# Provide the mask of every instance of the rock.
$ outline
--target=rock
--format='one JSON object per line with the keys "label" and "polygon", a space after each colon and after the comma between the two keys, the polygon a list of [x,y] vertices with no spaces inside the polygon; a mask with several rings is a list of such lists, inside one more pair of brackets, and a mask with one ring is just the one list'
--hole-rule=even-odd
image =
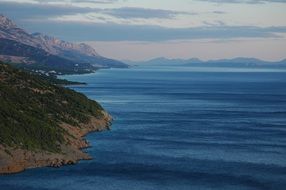
{"label": "rock", "polygon": [[54,153],[42,151],[35,152],[31,151],[14,148],[0,145],[0,174],[6,174],[17,173],[22,171],[26,168],[31,168],[48,166],[58,168],[64,165],[71,165],[76,164],[78,160],[90,160],[93,158],[80,150],[89,146],[90,146],[89,142],[85,139],[83,139],[83,136],[88,133],[94,131],[101,131],[109,129],[110,123],[110,117],[106,113],[104,118],[99,119],[95,117],[91,118],[89,124],[82,124],[80,128],[76,126],[62,125],[62,127],[70,133],[73,137],[68,135],[64,138],[71,142],[61,146],[61,153]]}

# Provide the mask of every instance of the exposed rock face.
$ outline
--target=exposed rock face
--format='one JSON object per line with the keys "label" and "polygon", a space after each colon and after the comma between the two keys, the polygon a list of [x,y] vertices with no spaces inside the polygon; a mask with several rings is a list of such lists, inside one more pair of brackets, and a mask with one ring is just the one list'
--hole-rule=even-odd
{"label": "exposed rock face", "polygon": [[84,55],[93,56],[99,56],[93,48],[87,45],[82,43],[80,44],[76,44],[68,42],[52,37],[38,33],[30,34],[24,30],[18,27],[17,26],[13,21],[6,17],[2,15],[0,15],[0,38],[8,39],[17,41],[18,42],[31,46],[43,49],[44,50],[51,54],[58,55],[62,53],[64,51],[73,51],[84,54]]}
{"label": "exposed rock face", "polygon": [[45,47],[42,47],[46,49],[49,51],[54,53],[55,54],[61,54],[67,51],[72,51],[80,53],[84,55],[91,56],[99,56],[95,50],[91,47],[88,45],[83,43],[77,44],[68,42],[52,37],[39,33],[34,33],[33,36],[34,37]]}
{"label": "exposed rock face", "polygon": [[79,127],[73,126],[66,124],[62,124],[61,127],[67,131],[67,135],[65,136],[67,144],[61,144],[61,153],[54,153],[42,151],[31,151],[9,147],[0,145],[0,174],[8,174],[20,172],[28,168],[43,167],[47,166],[54,167],[60,167],[64,165],[69,165],[77,163],[80,160],[87,160],[92,158],[88,154],[84,153],[81,149],[85,148],[90,146],[88,142],[83,138],[86,134],[90,132],[97,131],[109,130],[110,125],[112,120],[111,116],[104,112],[104,117],[101,119],[94,117],[91,118],[89,123],[83,124]]}
{"label": "exposed rock face", "polygon": [[0,27],[4,28],[2,29],[7,29],[16,28],[17,27],[15,23],[14,23],[9,19],[6,17],[2,15],[0,15]]}
{"label": "exposed rock face", "polygon": [[7,39],[12,40],[28,45],[35,47],[41,47],[41,44],[29,34],[27,32],[20,28],[18,28],[16,24],[15,24],[9,19],[2,15],[0,15],[0,39]]}
{"label": "exposed rock face", "polygon": [[[127,65],[119,61],[113,60],[114,59],[109,59],[99,55],[92,47],[86,44],[82,43],[79,44],[67,42],[59,39],[42,34],[38,33],[30,34],[24,30],[20,28],[12,21],[6,17],[0,14],[0,39],[11,40],[36,48],[38,48],[45,51],[49,54],[57,56],[81,64],[87,63],[93,65],[97,67],[127,67]],[[3,55],[0,51],[0,55]],[[8,55],[11,56],[16,56],[14,55]]]}

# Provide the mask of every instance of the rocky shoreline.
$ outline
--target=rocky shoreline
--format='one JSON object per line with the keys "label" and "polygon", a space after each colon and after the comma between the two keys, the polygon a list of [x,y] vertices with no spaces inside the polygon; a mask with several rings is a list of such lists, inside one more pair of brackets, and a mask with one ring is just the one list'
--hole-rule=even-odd
{"label": "rocky shoreline", "polygon": [[61,153],[54,153],[43,151],[32,151],[14,148],[0,145],[0,175],[16,173],[21,172],[28,168],[47,167],[60,167],[66,165],[76,164],[80,160],[87,160],[92,159],[88,154],[83,152],[82,149],[90,146],[86,139],[83,139],[85,135],[91,132],[97,132],[111,129],[110,128],[112,119],[109,113],[103,112],[103,117],[99,119],[99,118],[92,116],[89,122],[85,124],[81,124],[80,126],[74,126],[64,123],[60,125],[65,131],[65,143],[60,145]]}

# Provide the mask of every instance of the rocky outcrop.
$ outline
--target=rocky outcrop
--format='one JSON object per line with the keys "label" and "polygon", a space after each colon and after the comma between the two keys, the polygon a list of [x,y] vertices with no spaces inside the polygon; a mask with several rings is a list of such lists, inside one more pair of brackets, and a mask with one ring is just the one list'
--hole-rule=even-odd
{"label": "rocky outcrop", "polygon": [[[72,61],[79,65],[84,64],[90,64],[90,65],[98,68],[105,67],[109,67],[124,68],[129,66],[119,61],[103,57],[96,52],[95,49],[88,45],[83,43],[73,43],[61,40],[57,38],[38,33],[31,34],[20,28],[10,19],[0,14],[0,40],[11,40],[24,45],[43,50],[48,54]],[[8,54],[11,56],[17,56],[12,54]],[[0,54],[4,55],[0,50]]]}
{"label": "rocky outcrop", "polygon": [[79,44],[67,42],[56,38],[52,37],[39,33],[30,34],[24,30],[18,27],[13,21],[6,17],[2,15],[0,15],[0,38],[14,40],[21,43],[34,47],[40,48],[46,51],[51,54],[58,55],[59,55],[66,51],[77,52],[85,55],[92,56],[99,56],[93,48],[83,43]]}
{"label": "rocky outcrop", "polygon": [[60,153],[55,153],[43,151],[33,151],[16,148],[0,145],[0,174],[8,174],[20,172],[28,168],[44,167],[48,166],[53,167],[60,167],[64,165],[69,165],[77,163],[80,160],[88,160],[92,158],[86,153],[81,150],[90,146],[90,144],[84,138],[85,135],[91,132],[101,131],[110,129],[112,119],[110,115],[103,111],[103,117],[101,118],[91,117],[89,122],[85,124],[81,124],[80,126],[74,126],[64,123],[60,125],[66,132],[65,139],[65,143],[60,145],[61,149]]}
{"label": "rocky outcrop", "polygon": [[1,22],[0,27],[4,27],[2,28],[4,29],[16,28],[17,27],[16,24],[6,17],[2,15],[0,15],[0,24]]}
{"label": "rocky outcrop", "polygon": [[18,27],[13,21],[6,17],[2,15],[0,15],[0,39],[7,39],[16,41],[20,43],[34,47],[38,47],[36,48],[42,47],[39,41],[31,36],[31,35],[24,30]]}
{"label": "rocky outcrop", "polygon": [[57,38],[52,37],[39,33],[35,33],[31,35],[40,42],[39,43],[43,46],[44,50],[45,49],[52,53],[57,54],[64,54],[64,52],[69,52],[67,51],[73,52],[77,52],[84,55],[91,56],[99,56],[95,50],[91,47],[88,45],[83,43],[77,44],[64,41]]}

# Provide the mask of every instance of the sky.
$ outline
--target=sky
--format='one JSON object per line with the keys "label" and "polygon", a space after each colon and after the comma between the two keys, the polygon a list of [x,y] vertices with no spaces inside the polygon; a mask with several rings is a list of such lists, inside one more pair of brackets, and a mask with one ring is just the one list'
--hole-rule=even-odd
{"label": "sky", "polygon": [[286,58],[286,0],[63,0],[59,1],[53,0],[0,0],[0,13],[13,19],[17,25],[31,33],[38,32],[57,37],[64,40],[74,42],[84,42],[92,46],[100,54],[112,58],[123,60],[147,60],[158,57],[175,58],[181,58],[186,59],[195,57],[203,60],[242,57],[251,57],[273,61],[281,60]]}

